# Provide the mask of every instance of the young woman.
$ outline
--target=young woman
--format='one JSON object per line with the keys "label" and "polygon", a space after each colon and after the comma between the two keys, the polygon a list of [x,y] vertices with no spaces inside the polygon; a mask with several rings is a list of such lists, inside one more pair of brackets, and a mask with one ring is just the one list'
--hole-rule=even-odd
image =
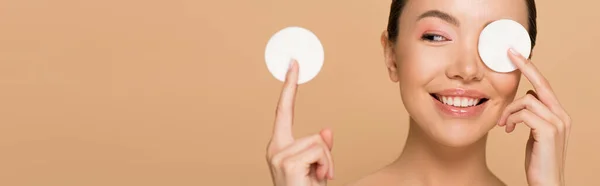
{"label": "young woman", "polygon": [[[505,185],[487,168],[485,155],[487,134],[495,126],[505,127],[506,132],[512,132],[518,123],[531,129],[530,137],[527,143],[525,168],[528,183],[532,185],[549,186],[564,185],[563,170],[567,141],[571,123],[569,115],[563,109],[546,80],[529,60],[509,50],[505,52],[519,70],[509,73],[497,73],[486,67],[479,58],[477,47],[479,34],[488,23],[500,19],[513,19],[528,28],[534,46],[536,35],[536,8],[533,0],[393,0],[390,13],[388,27],[381,37],[386,65],[391,81],[398,83],[403,103],[410,116],[408,137],[402,153],[396,160],[380,170],[357,181],[354,185]],[[324,129],[318,134],[298,139],[292,137],[293,106],[297,87],[298,65],[293,62],[288,73],[278,105],[273,135],[267,150],[267,156],[274,184],[278,186],[293,186],[326,185],[326,181],[333,178],[334,172],[330,151],[333,143],[332,132]],[[529,91],[525,96],[515,99],[521,73],[531,82],[535,90]]]}

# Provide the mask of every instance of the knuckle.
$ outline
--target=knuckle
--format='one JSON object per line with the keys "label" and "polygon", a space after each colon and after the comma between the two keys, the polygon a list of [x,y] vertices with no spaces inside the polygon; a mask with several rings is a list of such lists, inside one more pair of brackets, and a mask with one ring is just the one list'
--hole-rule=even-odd
{"label": "knuckle", "polygon": [[537,102],[537,98],[532,94],[526,94],[525,103],[529,105],[529,104],[533,104],[536,100]]}
{"label": "knuckle", "polygon": [[546,130],[548,130],[548,134],[551,135],[548,137],[554,138],[558,136],[559,135],[559,131],[557,127],[550,127]]}
{"label": "knuckle", "polygon": [[571,117],[567,115],[565,120],[564,123],[566,128],[570,128],[571,127],[571,123],[572,121]]}
{"label": "knuckle", "polygon": [[271,141],[267,146],[266,151],[267,158],[269,158],[269,159],[273,157],[277,152],[278,146],[276,142],[275,141]]}
{"label": "knuckle", "polygon": [[267,161],[271,161],[269,160],[271,159],[273,155],[272,150],[272,145],[273,144],[269,143],[266,148],[266,152],[265,154]]}
{"label": "knuckle", "polygon": [[271,156],[269,160],[269,162],[272,166],[276,167],[280,167],[281,163],[283,158],[281,154],[276,154],[272,156]]}
{"label": "knuckle", "polygon": [[297,164],[297,163],[289,159],[285,159],[287,160],[283,160],[283,162],[281,164],[281,169],[286,173],[290,173],[294,172],[295,168],[296,170]]}
{"label": "knuckle", "polygon": [[563,134],[566,129],[565,127],[566,127],[564,123],[562,121],[558,121],[557,124],[557,126],[555,127],[558,134]]}
{"label": "knuckle", "polygon": [[520,111],[513,115],[517,118],[523,118],[527,116],[527,112],[528,112],[527,110],[524,110]]}
{"label": "knuckle", "polygon": [[533,106],[535,102],[539,101],[538,100],[535,96],[531,94],[527,94],[524,99],[523,104],[524,104],[526,108],[531,108],[531,106]]}
{"label": "knuckle", "polygon": [[529,93],[525,95],[524,100],[529,101],[533,100],[534,98],[535,100],[535,96],[530,93]]}

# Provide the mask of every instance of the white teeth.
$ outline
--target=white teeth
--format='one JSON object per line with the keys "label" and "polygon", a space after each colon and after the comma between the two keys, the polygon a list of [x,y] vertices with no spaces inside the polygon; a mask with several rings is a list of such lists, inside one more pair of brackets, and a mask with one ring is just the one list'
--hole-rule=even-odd
{"label": "white teeth", "polygon": [[461,101],[461,105],[462,107],[466,107],[468,104],[468,98],[462,98]]}
{"label": "white teeth", "polygon": [[471,107],[477,105],[478,102],[479,104],[479,99],[468,98],[464,97],[453,97],[439,96],[441,100],[440,101],[445,104],[447,105],[451,105],[457,107]]}
{"label": "white teeth", "polygon": [[454,101],[453,104],[456,108],[457,107],[461,106],[461,99],[458,97],[454,97]]}

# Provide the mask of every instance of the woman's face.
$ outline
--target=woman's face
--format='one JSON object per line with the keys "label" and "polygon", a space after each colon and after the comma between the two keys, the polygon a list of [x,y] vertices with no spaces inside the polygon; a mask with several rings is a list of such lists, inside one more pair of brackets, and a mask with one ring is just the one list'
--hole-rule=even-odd
{"label": "woman's face", "polygon": [[481,61],[478,52],[478,42],[479,34],[488,23],[500,19],[512,19],[527,27],[528,23],[528,12],[525,0],[408,0],[400,17],[399,32],[396,43],[389,43],[383,34],[382,39],[385,49],[386,62],[392,81],[399,82],[402,99],[407,110],[420,129],[436,141],[447,146],[463,146],[471,144],[482,138],[488,131],[494,127],[504,108],[514,99],[520,79],[520,72],[516,71],[509,73],[498,73],[491,70]]}

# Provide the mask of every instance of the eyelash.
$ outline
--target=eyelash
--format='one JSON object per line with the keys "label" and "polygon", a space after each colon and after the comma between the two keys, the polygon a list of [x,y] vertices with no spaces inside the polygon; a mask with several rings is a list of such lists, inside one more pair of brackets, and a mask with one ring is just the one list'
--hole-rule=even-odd
{"label": "eyelash", "polygon": [[438,42],[449,41],[451,40],[441,35],[437,34],[426,33],[421,36],[421,39],[430,42]]}

